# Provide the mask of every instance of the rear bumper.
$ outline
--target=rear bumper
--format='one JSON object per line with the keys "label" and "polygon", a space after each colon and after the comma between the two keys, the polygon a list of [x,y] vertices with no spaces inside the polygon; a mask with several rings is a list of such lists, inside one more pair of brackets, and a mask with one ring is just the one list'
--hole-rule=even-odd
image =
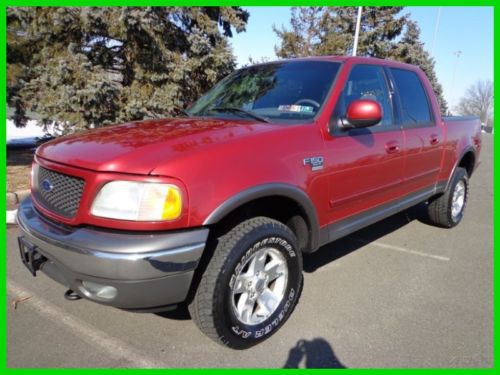
{"label": "rear bumper", "polygon": [[[56,224],[42,216],[33,205],[30,197],[20,204],[18,211],[18,220],[21,238],[36,246],[37,251],[48,259],[41,265],[40,270],[55,280],[73,290],[82,297],[104,304],[126,309],[148,309],[182,302],[187,296],[194,272],[202,255],[208,235],[208,229],[204,228],[175,232],[132,232],[128,233],[108,230],[87,228],[70,228]],[[94,284],[115,288],[114,296],[104,298],[93,288],[87,287]]]}

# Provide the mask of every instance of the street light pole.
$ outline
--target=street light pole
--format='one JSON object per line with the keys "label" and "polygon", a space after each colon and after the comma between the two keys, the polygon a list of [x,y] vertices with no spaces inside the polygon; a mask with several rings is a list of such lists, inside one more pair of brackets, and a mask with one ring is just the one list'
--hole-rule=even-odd
{"label": "street light pole", "polygon": [[354,40],[354,44],[353,49],[352,56],[356,56],[357,55],[357,51],[359,36],[360,26],[362,10],[362,6],[358,7],[357,19],[355,33]]}
{"label": "street light pole", "polygon": [[[452,101],[453,103],[454,95],[455,97],[454,92],[455,80],[457,71],[458,63],[460,56],[462,53],[461,49],[453,53],[456,57],[455,65],[453,70],[451,86],[450,95],[450,105]],[[449,112],[451,111],[449,110],[448,110]]]}

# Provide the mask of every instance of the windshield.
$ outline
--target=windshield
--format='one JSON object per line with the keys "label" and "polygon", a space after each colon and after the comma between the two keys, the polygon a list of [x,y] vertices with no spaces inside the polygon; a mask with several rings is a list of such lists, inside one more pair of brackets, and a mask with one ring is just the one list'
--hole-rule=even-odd
{"label": "windshield", "polygon": [[232,116],[264,120],[288,121],[310,119],[316,115],[322,106],[339,69],[341,63],[326,61],[286,61],[253,66],[236,71],[225,78],[206,94],[193,104],[187,112],[193,116]]}

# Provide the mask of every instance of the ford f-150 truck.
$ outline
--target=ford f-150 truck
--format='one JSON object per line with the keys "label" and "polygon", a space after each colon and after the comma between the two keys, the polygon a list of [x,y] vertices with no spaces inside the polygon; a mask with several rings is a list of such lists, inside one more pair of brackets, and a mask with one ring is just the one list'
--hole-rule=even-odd
{"label": "ford f-150 truck", "polygon": [[426,75],[416,66],[372,58],[346,57],[320,57],[278,61],[243,68],[229,75],[188,109],[184,117],[138,121],[59,138],[38,147],[33,163],[31,196],[21,203],[18,212],[20,254],[23,262],[34,276],[39,270],[67,287],[66,299],[84,298],[107,305],[134,311],[158,311],[185,303],[198,327],[213,340],[233,348],[247,348],[269,337],[285,323],[298,301],[302,286],[302,256],[328,243],[421,202],[426,202],[430,223],[450,229],[462,220],[469,192],[468,181],[477,166],[481,147],[480,121],[475,118],[445,118],[440,115],[438,103]]}

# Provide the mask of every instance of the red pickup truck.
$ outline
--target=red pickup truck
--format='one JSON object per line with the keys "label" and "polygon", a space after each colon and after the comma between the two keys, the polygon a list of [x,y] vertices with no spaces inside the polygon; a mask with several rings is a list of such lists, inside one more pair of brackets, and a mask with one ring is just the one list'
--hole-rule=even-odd
{"label": "red pickup truck", "polygon": [[302,256],[332,241],[421,202],[427,202],[429,221],[449,229],[461,221],[469,192],[468,181],[477,166],[481,145],[479,118],[443,118],[429,81],[421,70],[414,66],[371,58],[345,57],[320,57],[279,61],[247,67],[230,74],[188,109],[185,117],[133,122],[60,138],[38,147],[33,164],[31,197],[21,203],[18,212],[20,253],[23,262],[34,276],[40,270],[68,288],[66,299],[86,298],[92,301],[134,311],[160,311],[184,302],[199,328],[212,339],[233,348],[247,348],[271,336],[287,320],[298,301],[302,285]]}

